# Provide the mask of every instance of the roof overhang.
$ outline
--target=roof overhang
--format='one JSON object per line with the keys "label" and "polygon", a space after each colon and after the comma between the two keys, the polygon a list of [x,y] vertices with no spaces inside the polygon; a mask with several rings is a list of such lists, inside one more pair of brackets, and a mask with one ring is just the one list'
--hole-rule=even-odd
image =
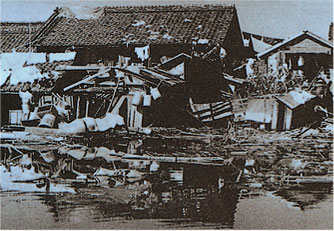
{"label": "roof overhang", "polygon": [[319,43],[323,45],[333,49],[333,43],[330,42],[308,31],[302,31],[304,32],[300,33],[293,37],[289,39],[284,40],[283,42],[279,43],[264,51],[256,55],[256,57],[259,59],[268,56],[272,53],[278,50],[288,44],[294,41],[303,36],[306,36],[312,39],[312,40],[316,40]]}

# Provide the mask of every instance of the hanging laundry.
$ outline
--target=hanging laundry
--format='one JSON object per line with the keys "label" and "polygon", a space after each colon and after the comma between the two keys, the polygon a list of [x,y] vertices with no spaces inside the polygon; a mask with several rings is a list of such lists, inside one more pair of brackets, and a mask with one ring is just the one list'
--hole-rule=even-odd
{"label": "hanging laundry", "polygon": [[150,87],[150,92],[152,96],[153,99],[155,100],[161,97],[161,95],[158,89],[159,88],[154,88]]}
{"label": "hanging laundry", "polygon": [[252,37],[258,40],[262,41],[262,36],[258,35],[252,34]]}
{"label": "hanging laundry", "polygon": [[244,47],[249,47],[250,39],[243,39]]}
{"label": "hanging laundry", "polygon": [[33,96],[32,95],[29,91],[26,91],[24,92],[20,90],[19,93],[19,97],[21,98],[22,106],[21,104],[22,108],[22,111],[25,119],[27,118],[30,112],[29,108],[29,104],[27,103],[31,102]]}
{"label": "hanging laundry", "polygon": [[226,57],[227,53],[225,49],[221,47],[220,50],[220,58],[222,58],[222,59]]}
{"label": "hanging laundry", "polygon": [[138,57],[139,58],[143,61],[144,61],[149,58],[149,45],[148,45],[144,47],[137,47],[136,46],[135,51]]}
{"label": "hanging laundry", "polygon": [[123,66],[124,61],[124,57],[119,55],[118,58],[118,62],[119,66]]}
{"label": "hanging laundry", "polygon": [[207,39],[199,39],[198,42],[198,44],[208,44],[209,42],[209,40]]}
{"label": "hanging laundry", "polygon": [[76,52],[68,52],[66,53],[50,53],[49,56],[49,62],[51,63],[55,61],[67,61],[74,60],[75,56],[76,56]]}
{"label": "hanging laundry", "polygon": [[243,38],[246,39],[250,39],[252,37],[265,43],[270,45],[274,45],[283,41],[283,39],[277,38],[268,37],[260,35],[248,33],[246,32],[242,32]]}
{"label": "hanging laundry", "polygon": [[300,57],[299,55],[298,64],[299,67],[304,65],[304,59],[301,55]]}
{"label": "hanging laundry", "polygon": [[278,57],[277,58],[278,54],[276,53],[272,55],[268,58],[268,64],[271,71],[271,72],[272,75],[276,75],[278,72],[278,68],[279,64]]}
{"label": "hanging laundry", "polygon": [[34,64],[45,63],[46,61],[46,53],[27,53],[27,60],[26,64],[29,65]]}
{"label": "hanging laundry", "polygon": [[253,67],[255,60],[252,58],[248,58],[247,61],[246,67],[246,71],[247,77],[249,77],[253,76],[254,72]]}

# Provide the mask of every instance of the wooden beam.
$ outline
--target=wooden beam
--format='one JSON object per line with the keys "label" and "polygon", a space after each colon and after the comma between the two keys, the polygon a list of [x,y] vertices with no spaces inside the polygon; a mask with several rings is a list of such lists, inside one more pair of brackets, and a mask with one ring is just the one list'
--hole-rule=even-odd
{"label": "wooden beam", "polygon": [[85,83],[85,82],[95,78],[110,71],[111,69],[109,68],[107,69],[106,69],[103,71],[97,73],[84,79],[73,84],[69,86],[64,88],[64,92],[65,92],[75,87],[81,85],[79,84]]}
{"label": "wooden beam", "polygon": [[92,66],[70,66],[64,65],[60,65],[55,68],[56,71],[70,71],[87,70],[97,70],[97,71],[102,69],[106,69],[106,67],[104,66],[96,66],[98,65]]}
{"label": "wooden beam", "polygon": [[80,109],[79,111],[80,101],[80,96],[78,96],[77,99],[77,106],[76,119],[80,118],[79,117],[79,113]]}
{"label": "wooden beam", "polygon": [[85,116],[88,117],[89,107],[89,98],[87,97],[86,105],[86,109]]}

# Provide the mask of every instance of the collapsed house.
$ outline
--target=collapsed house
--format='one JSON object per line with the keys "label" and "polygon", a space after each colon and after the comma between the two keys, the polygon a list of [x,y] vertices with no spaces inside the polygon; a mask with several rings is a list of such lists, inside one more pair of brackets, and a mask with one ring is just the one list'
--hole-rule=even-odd
{"label": "collapsed house", "polygon": [[235,122],[248,121],[252,123],[257,123],[260,127],[277,130],[288,130],[311,124],[320,124],[319,122],[324,117],[332,117],[333,107],[333,67],[332,60],[333,45],[329,42],[317,36],[310,32],[306,31],[290,39],[285,40],[256,55],[257,60],[249,58],[248,62],[245,66],[247,74],[247,79],[239,79],[225,74],[225,78],[233,89],[234,93],[232,101],[234,120]]}
{"label": "collapsed house", "polygon": [[[190,98],[194,104],[206,104],[222,101],[221,91],[225,87],[221,75],[222,69],[209,57],[213,49],[216,56],[224,54],[224,71],[229,72],[244,59],[244,48],[236,10],[234,6],[208,5],[187,7],[179,6],[115,7],[105,7],[91,15],[76,15],[66,8],[57,8],[44,25],[33,37],[34,45],[38,52],[63,52],[69,49],[77,51],[72,69],[62,69],[67,72],[54,88],[54,92],[72,96],[75,118],[98,116],[103,112],[109,111],[119,112],[125,119],[127,126],[132,127],[148,126],[153,124],[157,126],[173,126],[195,124],[201,123],[201,118],[192,115],[199,110],[188,107]],[[149,97],[153,97],[155,91],[162,96],[150,105]],[[112,67],[104,77],[97,72]],[[84,77],[95,75],[91,81],[83,81]],[[213,115],[209,115],[211,120],[224,118]],[[105,102],[112,99],[113,102],[105,109]],[[134,102],[139,98],[140,103]],[[97,108],[94,112],[94,103]],[[194,58],[194,52],[198,57]],[[199,68],[204,64],[205,68]],[[229,104],[226,109],[230,110]]]}
{"label": "collapsed house", "polygon": [[62,73],[54,69],[59,65],[64,64],[70,65],[72,63],[76,53],[75,52],[63,53],[55,53],[49,54],[43,53],[21,52],[13,52],[9,53],[4,53],[0,54],[1,68],[1,124],[5,125],[9,124],[14,125],[38,125],[36,118],[40,116],[44,116],[44,111],[56,110],[57,106],[60,110],[70,103],[68,99],[63,99],[54,93],[52,90],[56,81],[60,77]]}
{"label": "collapsed house", "polygon": [[[56,8],[54,12],[38,31],[32,37],[34,49],[48,55],[60,52],[77,52],[71,66],[59,65],[53,69],[64,73],[54,81],[53,87],[46,90],[51,97],[55,95],[67,103],[70,108],[68,120],[88,120],[100,118],[109,113],[121,115],[127,127],[137,128],[152,126],[192,126],[217,123],[221,126],[226,126],[230,118],[234,117],[234,121],[253,121],[274,129],[289,129],[294,126],[285,121],[284,125],[275,113],[286,118],[293,114],[288,110],[293,110],[299,106],[292,107],[283,100],[297,87],[310,92],[322,99],[325,93],[303,85],[305,79],[313,83],[322,78],[328,84],[332,76],[332,66],[329,61],[332,56],[332,44],[309,32],[305,32],[288,40],[282,40],[241,32],[235,7],[206,5],[186,7],[179,6],[115,7],[100,8],[89,15],[75,14],[67,8]],[[252,53],[263,51],[256,56],[258,60],[249,58],[247,64],[241,64]],[[240,67],[245,67],[247,79],[244,79],[244,74],[236,74]],[[306,73],[298,82],[297,75]],[[292,72],[294,79],[286,83]],[[324,109],[329,111],[330,102],[326,104]],[[16,119],[16,124],[20,124],[20,120]],[[51,105],[47,110],[52,111]],[[8,119],[13,123],[14,119]]]}

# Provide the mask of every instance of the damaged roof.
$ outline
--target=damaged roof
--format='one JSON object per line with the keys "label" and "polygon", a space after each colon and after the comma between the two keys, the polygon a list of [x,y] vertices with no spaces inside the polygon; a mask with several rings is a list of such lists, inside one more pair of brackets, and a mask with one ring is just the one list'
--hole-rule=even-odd
{"label": "damaged roof", "polygon": [[[0,40],[0,52],[3,53],[12,51],[12,49],[14,49],[18,52],[25,52],[29,50],[29,36],[32,38],[35,33],[43,26],[43,22],[27,23],[23,23],[5,22],[1,22],[0,27],[1,34],[0,35],[1,39]],[[30,36],[29,34],[30,31]]]}
{"label": "damaged roof", "polygon": [[308,92],[304,91],[298,91],[294,90],[281,96],[275,96],[276,99],[287,106],[288,107],[293,110],[294,109],[301,105],[303,105],[307,102],[315,98],[316,96]]}
{"label": "damaged roof", "polygon": [[233,18],[236,14],[236,9],[234,6],[216,5],[206,5],[184,6],[147,6],[105,7],[98,9],[90,18],[85,15],[76,15],[67,8],[57,8],[52,16],[49,18],[44,26],[34,38],[36,41],[36,46],[75,46],[137,44],[191,44],[194,39],[202,39],[214,41],[223,41],[227,33]]}
{"label": "damaged roof", "polygon": [[52,63],[48,62],[44,63],[40,63],[33,65],[27,65],[30,66],[34,66],[42,73],[47,73],[47,74],[49,78],[45,78],[38,80],[34,81],[33,83],[25,82],[24,83],[20,82],[18,84],[14,85],[10,84],[10,77],[8,78],[0,88],[1,93],[18,93],[21,88],[26,89],[27,89],[32,92],[38,93],[39,92],[51,92],[53,88],[56,81],[61,77],[64,72],[65,71],[56,71],[56,67],[62,65],[71,66],[73,63],[72,59],[71,61],[56,61]]}

